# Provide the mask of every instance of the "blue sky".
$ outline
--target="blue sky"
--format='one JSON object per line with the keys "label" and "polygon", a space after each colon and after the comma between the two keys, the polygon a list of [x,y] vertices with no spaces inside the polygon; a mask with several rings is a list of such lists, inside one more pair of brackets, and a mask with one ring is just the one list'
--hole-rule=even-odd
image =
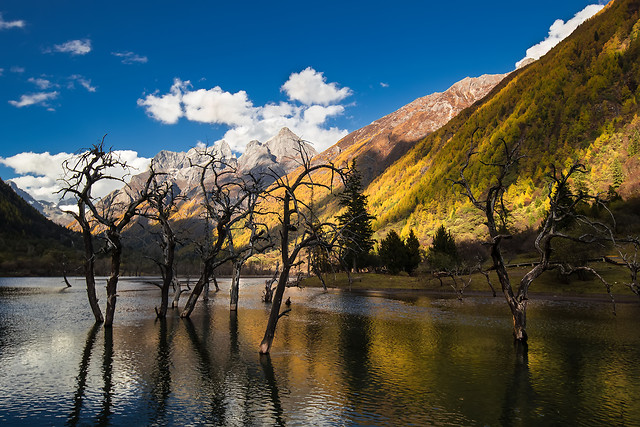
{"label": "blue sky", "polygon": [[[92,144],[108,133],[107,144],[127,152],[133,163],[151,157],[161,150],[185,151],[201,142],[211,144],[224,137],[238,153],[252,139],[265,140],[284,124],[323,150],[343,135],[370,123],[419,97],[445,89],[463,77],[511,71],[527,50],[557,32],[562,33],[563,23],[595,1],[478,2],[370,1],[366,3],[342,1],[306,2],[249,2],[190,1],[181,3],[165,1],[60,1],[2,0],[0,8],[0,178],[14,178],[18,184],[43,199],[55,180],[47,164]],[[27,155],[49,153],[51,157]]]}

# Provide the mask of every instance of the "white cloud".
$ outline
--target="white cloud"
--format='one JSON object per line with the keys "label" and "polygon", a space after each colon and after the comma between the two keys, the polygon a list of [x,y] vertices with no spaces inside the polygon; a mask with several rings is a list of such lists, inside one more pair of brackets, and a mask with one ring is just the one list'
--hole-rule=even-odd
{"label": "white cloud", "polygon": [[28,82],[32,83],[39,87],[40,89],[45,90],[57,85],[53,84],[52,82],[47,79],[41,78],[33,78],[33,77],[28,79]]}
{"label": "white cloud", "polygon": [[309,66],[308,68],[298,73],[292,73],[287,82],[286,81],[280,89],[292,100],[296,100],[308,105],[315,104],[327,105],[341,101],[352,93],[348,87],[338,89],[337,83],[326,83],[326,79],[322,72],[318,72]]}
{"label": "white cloud", "polygon": [[[56,193],[63,187],[60,179],[63,175],[62,165],[65,160],[72,159],[77,155],[62,152],[58,154],[25,152],[6,158],[0,157],[0,164],[12,168],[19,176],[11,180],[37,200],[45,200],[51,202],[59,202],[61,194]],[[138,156],[137,152],[129,150],[114,151],[131,169],[127,170],[120,168],[109,169],[106,173],[119,178],[137,174],[147,169],[150,163],[150,159]],[[103,197],[112,191],[123,187],[123,182],[114,180],[104,180],[96,185],[92,194],[98,198]]]}
{"label": "white cloud", "polygon": [[2,13],[0,13],[0,30],[3,30],[15,28],[23,28],[25,25],[25,20],[5,21],[2,15]]}
{"label": "white cloud", "polygon": [[60,92],[54,91],[52,92],[43,92],[32,94],[28,94],[22,95],[19,101],[11,100],[7,102],[12,105],[19,108],[32,105],[36,105],[49,106],[47,102],[49,100],[57,98]]}
{"label": "white cloud", "polygon": [[91,40],[87,39],[82,40],[74,40],[68,41],[62,44],[54,45],[54,50],[58,52],[66,53],[70,53],[72,55],[83,55],[87,54],[92,51],[91,44]]}
{"label": "white cloud", "polygon": [[149,59],[145,56],[141,56],[132,52],[129,51],[125,52],[112,52],[111,55],[121,58],[121,62],[124,64],[143,63],[147,63]]}
{"label": "white cloud", "polygon": [[388,88],[389,86],[389,84],[384,82],[380,82],[380,86],[384,88]]}
{"label": "white cloud", "polygon": [[223,138],[234,152],[242,152],[249,141],[254,139],[265,141],[278,133],[281,128],[286,126],[299,136],[314,143],[317,150],[321,151],[336,143],[339,139],[347,134],[347,130],[327,126],[328,118],[344,114],[344,105],[329,105],[330,100],[339,101],[352,92],[348,88],[338,89],[336,83],[326,84],[322,74],[308,67],[300,73],[293,73],[287,82],[300,83],[300,79],[312,82],[321,93],[316,97],[315,106],[305,102],[301,105],[289,102],[271,103],[261,106],[254,106],[245,90],[234,93],[227,92],[217,86],[210,89],[191,90],[191,82],[175,79],[169,93],[162,95],[157,92],[137,100],[138,105],[145,108],[148,115],[152,118],[166,124],[176,124],[182,116],[188,120],[202,123],[221,124],[229,127]]}
{"label": "white cloud", "polygon": [[226,92],[217,86],[208,90],[203,89],[184,92],[182,96],[182,103],[184,107],[185,117],[189,120],[203,123],[222,124],[233,126],[246,124],[250,123],[253,112],[253,106],[245,91],[240,91],[234,94]]}
{"label": "white cloud", "polygon": [[184,114],[181,103],[182,99],[182,89],[189,85],[188,80],[186,83],[176,78],[170,90],[170,93],[160,96],[155,94],[148,95],[143,99],[138,99],[137,104],[146,109],[148,115],[154,119],[166,124],[175,124]]}
{"label": "white cloud", "polygon": [[11,72],[14,73],[23,73],[25,72],[25,68],[23,67],[16,66],[12,66],[10,69]]}
{"label": "white cloud", "polygon": [[72,90],[75,86],[75,82],[79,83],[80,85],[90,92],[96,92],[97,88],[91,85],[91,80],[86,78],[85,77],[81,75],[76,74],[69,77],[70,81],[68,87]]}
{"label": "white cloud", "polygon": [[557,19],[551,26],[547,37],[541,42],[527,49],[525,57],[516,63],[516,68],[518,68],[528,59],[536,60],[543,56],[560,42],[570,35],[578,26],[604,8],[603,5],[592,4],[587,6],[576,14],[575,16],[566,22],[561,19]]}

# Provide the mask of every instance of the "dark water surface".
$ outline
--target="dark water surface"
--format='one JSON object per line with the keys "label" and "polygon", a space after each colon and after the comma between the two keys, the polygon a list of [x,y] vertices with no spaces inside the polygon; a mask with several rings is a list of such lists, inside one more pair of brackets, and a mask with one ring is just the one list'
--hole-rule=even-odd
{"label": "dark water surface", "polygon": [[532,301],[529,308],[529,351],[525,355],[513,347],[508,309],[501,298],[474,297],[463,300],[427,297],[387,298],[308,289],[287,290],[293,301],[291,315],[280,320],[271,357],[259,357],[258,350],[270,308],[259,302],[263,279],[244,279],[237,316],[228,311],[228,282],[221,281],[221,292],[212,293],[209,303],[199,303],[190,321],[181,319],[174,310],[165,322],[155,321],[154,306],[159,305],[160,290],[137,278],[121,281],[115,324],[112,331],[94,327],[82,280],[67,290],[59,278],[0,278],[0,424],[18,425],[533,425],[640,425],[640,303],[620,304],[614,317],[609,303]]}

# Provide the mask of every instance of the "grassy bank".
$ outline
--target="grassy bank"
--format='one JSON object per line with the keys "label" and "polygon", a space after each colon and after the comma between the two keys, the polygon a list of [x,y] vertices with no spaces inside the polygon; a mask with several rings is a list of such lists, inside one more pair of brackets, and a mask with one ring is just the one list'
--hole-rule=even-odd
{"label": "grassy bank", "polygon": [[[442,283],[436,278],[429,274],[412,276],[369,273],[353,274],[352,290],[423,290],[432,292],[455,293],[452,287],[453,281],[449,278],[442,278]],[[546,271],[530,286],[529,293],[588,295],[606,294],[606,287],[601,281],[591,275],[562,277],[555,271]],[[634,295],[625,284],[629,279],[628,270],[605,263],[595,263],[590,265],[612,285],[612,292],[616,295]],[[478,273],[470,276],[463,276],[456,279],[458,290],[471,279],[470,285],[466,287],[465,292],[492,292],[484,275]],[[348,279],[345,273],[324,275],[327,286],[331,288],[349,289]],[[509,269],[512,286],[517,286],[521,278],[529,271],[530,267],[518,267]],[[302,286],[313,287],[321,287],[320,280],[316,277],[304,279]],[[500,295],[501,289],[495,272],[490,272],[490,279],[494,289]]]}

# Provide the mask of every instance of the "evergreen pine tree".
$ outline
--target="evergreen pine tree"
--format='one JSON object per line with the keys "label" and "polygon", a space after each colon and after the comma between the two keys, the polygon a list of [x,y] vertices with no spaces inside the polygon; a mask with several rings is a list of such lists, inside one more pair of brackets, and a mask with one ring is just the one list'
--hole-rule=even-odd
{"label": "evergreen pine tree", "polygon": [[442,224],[436,231],[432,244],[429,248],[427,259],[432,268],[439,270],[453,269],[458,262],[458,254],[454,238],[448,230]]}
{"label": "evergreen pine tree", "polygon": [[339,206],[346,208],[345,212],[337,217],[339,224],[343,229],[341,243],[344,252],[341,255],[342,261],[347,268],[355,267],[357,269],[367,266],[369,263],[369,254],[375,242],[372,237],[373,233],[371,222],[374,218],[367,212],[367,197],[362,194],[362,189],[361,176],[357,169],[355,158],[352,163],[346,178],[344,191],[339,196]]}
{"label": "evergreen pine tree", "polygon": [[416,236],[412,228],[405,244],[407,256],[404,269],[409,273],[411,273],[417,268],[420,263],[421,259],[420,254],[420,245],[419,241]]}
{"label": "evergreen pine tree", "polygon": [[388,270],[391,274],[396,274],[405,268],[407,256],[406,246],[397,233],[392,229],[381,242],[379,252],[381,262]]}

